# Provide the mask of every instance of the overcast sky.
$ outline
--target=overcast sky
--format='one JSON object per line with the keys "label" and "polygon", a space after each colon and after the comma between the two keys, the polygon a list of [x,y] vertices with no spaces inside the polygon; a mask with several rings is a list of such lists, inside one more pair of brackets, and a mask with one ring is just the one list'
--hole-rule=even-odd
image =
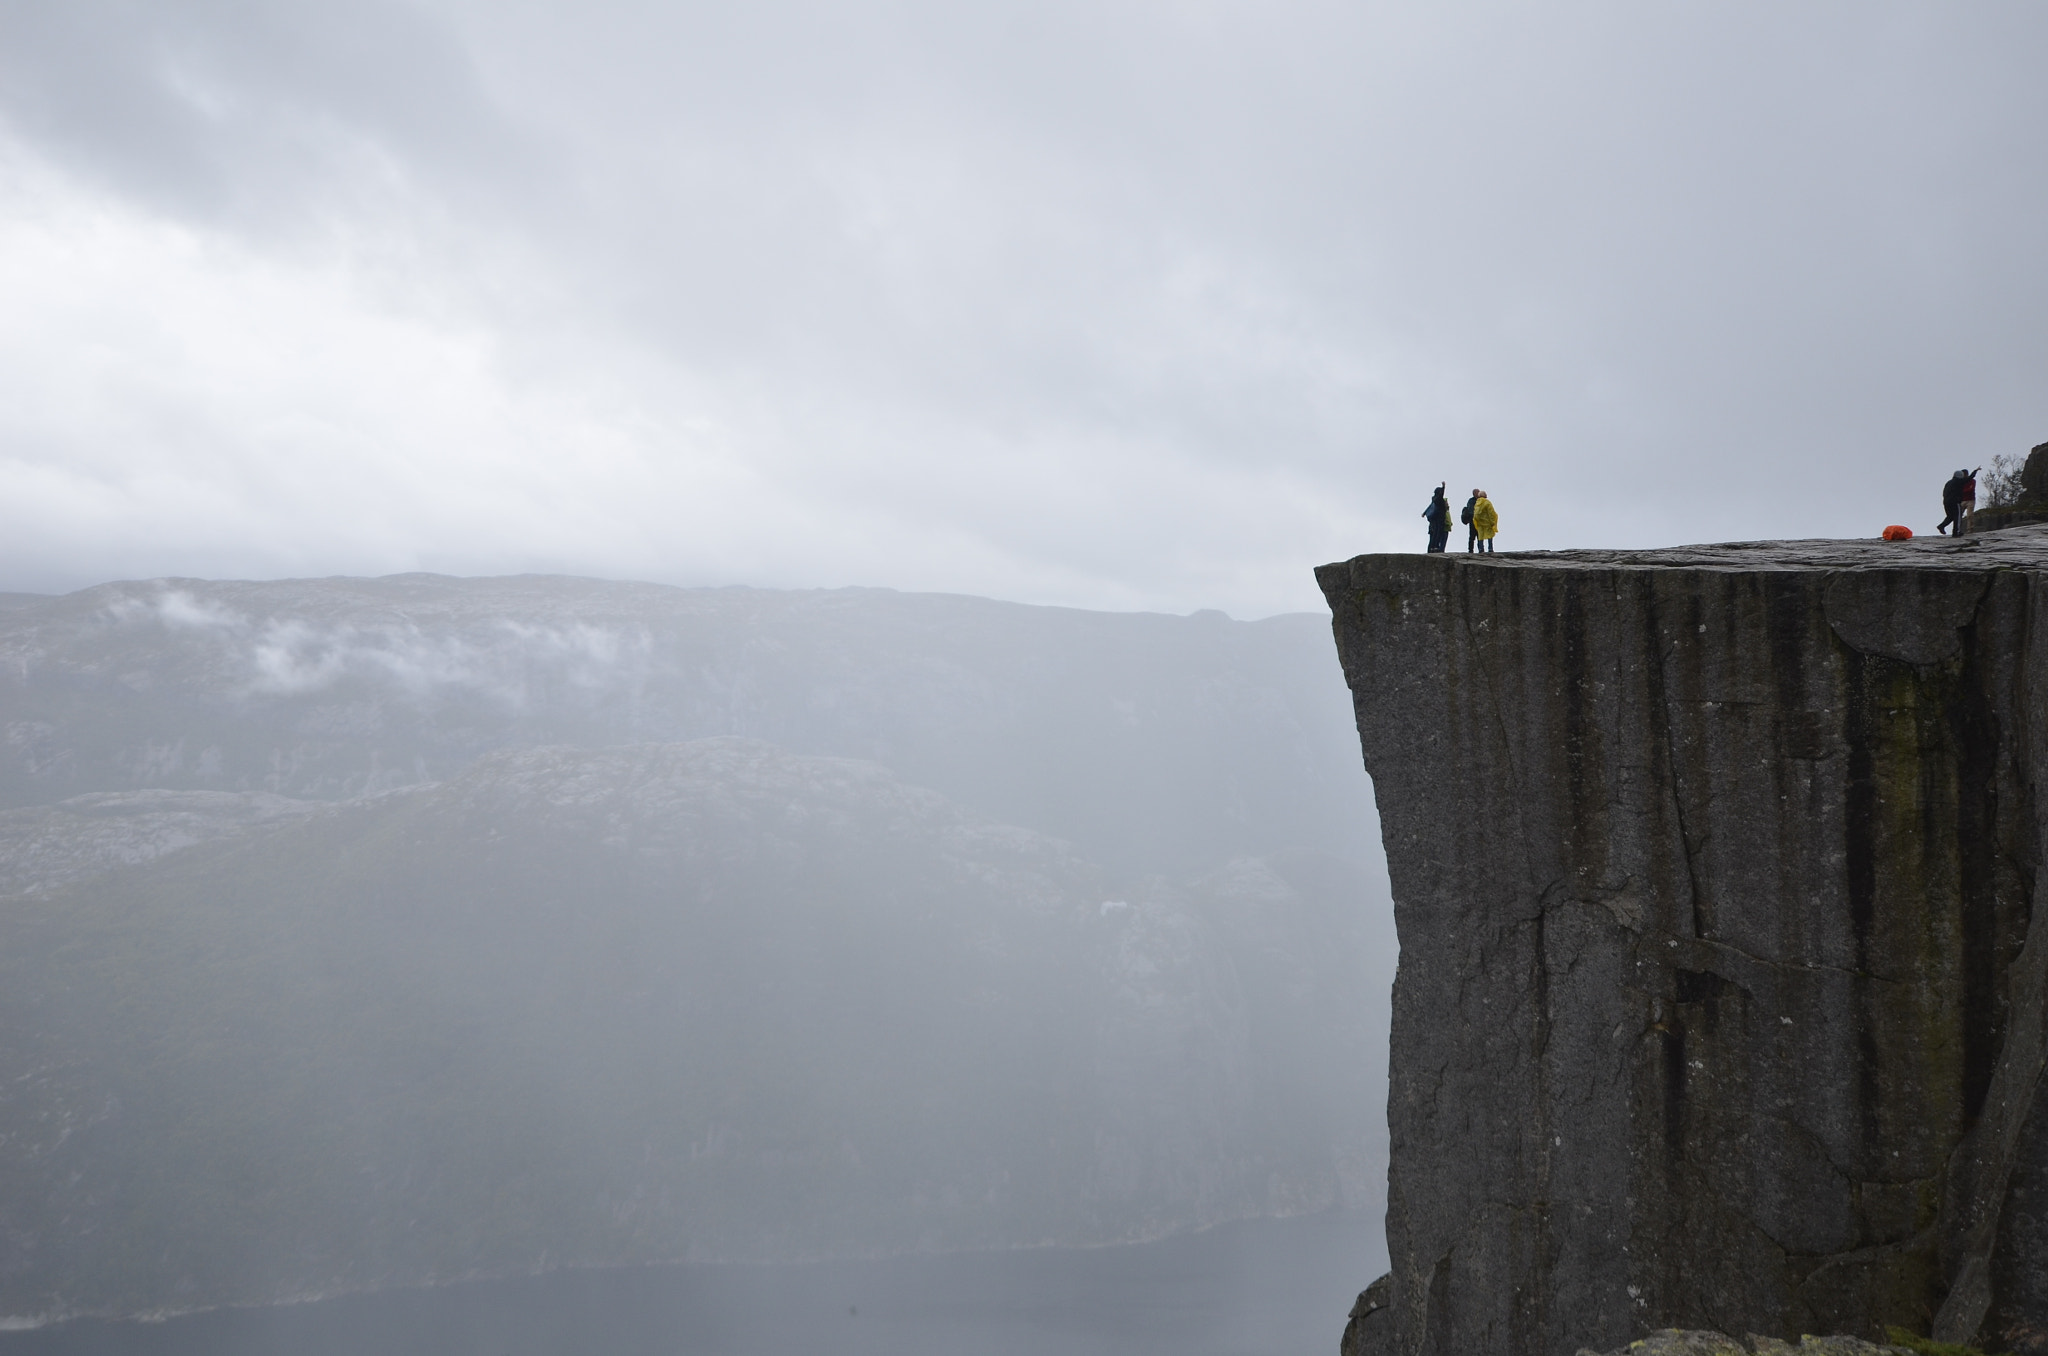
{"label": "overcast sky", "polygon": [[113,577],[549,570],[686,583],[871,584],[1100,607],[1269,613],[1317,606],[1310,567],[1366,550],[1418,549],[1429,488],[1486,486],[1500,506],[1504,549],[1933,530],[1946,471],[2048,440],[2048,8],[2034,3],[1345,4],[1290,0],[637,3],[601,0],[0,0],[0,587],[59,590]]}

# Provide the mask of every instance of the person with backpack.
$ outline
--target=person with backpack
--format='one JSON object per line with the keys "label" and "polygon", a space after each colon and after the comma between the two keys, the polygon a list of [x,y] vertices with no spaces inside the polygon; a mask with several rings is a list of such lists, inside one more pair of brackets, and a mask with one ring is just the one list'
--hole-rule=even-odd
{"label": "person with backpack", "polygon": [[1945,534],[1952,523],[1956,529],[1954,535],[1963,535],[1968,531],[1969,519],[1973,516],[1976,472],[1959,468],[1943,486],[1942,499],[1945,515],[1936,531]]}
{"label": "person with backpack", "polygon": [[1482,553],[1493,553],[1493,540],[1498,530],[1498,513],[1492,502],[1483,490],[1475,490],[1472,514],[1472,529],[1478,541],[1478,550]]}
{"label": "person with backpack", "polygon": [[1460,522],[1468,526],[1468,538],[1467,551],[1471,554],[1476,548],[1478,536],[1476,527],[1472,526],[1475,505],[1480,497],[1480,491],[1475,488],[1460,512]]}
{"label": "person with backpack", "polygon": [[1428,553],[1444,553],[1450,531],[1449,506],[1444,491],[1444,485],[1440,483],[1423,515],[1428,523]]}

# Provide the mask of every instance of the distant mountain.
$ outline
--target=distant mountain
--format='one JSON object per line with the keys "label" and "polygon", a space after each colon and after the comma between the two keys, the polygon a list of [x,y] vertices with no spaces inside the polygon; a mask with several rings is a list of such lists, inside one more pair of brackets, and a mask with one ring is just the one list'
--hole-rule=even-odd
{"label": "distant mountain", "polygon": [[1108,864],[1179,871],[1286,846],[1373,859],[1370,792],[1349,742],[1350,704],[1334,665],[1327,618],[1301,614],[1242,624],[1219,615],[1112,614],[880,590],[695,589],[548,577],[469,580],[408,576],[247,583],[182,580],[110,584],[0,613],[0,805],[44,804],[85,792],[159,788],[269,792],[295,798],[336,799],[448,777],[495,749],[562,743],[589,747],[743,734],[799,752],[870,759],[989,816],[1071,839]]}
{"label": "distant mountain", "polygon": [[[0,614],[7,795],[81,793],[0,813],[0,1314],[135,1313],[529,1269],[683,1258],[764,1260],[1119,1240],[1372,1198],[1384,1173],[1384,887],[1343,850],[1375,827],[1349,745],[1348,712],[1321,627],[1202,618],[1122,617],[873,592],[688,591],[565,580],[113,585]],[[781,737],[673,738],[721,723]]]}

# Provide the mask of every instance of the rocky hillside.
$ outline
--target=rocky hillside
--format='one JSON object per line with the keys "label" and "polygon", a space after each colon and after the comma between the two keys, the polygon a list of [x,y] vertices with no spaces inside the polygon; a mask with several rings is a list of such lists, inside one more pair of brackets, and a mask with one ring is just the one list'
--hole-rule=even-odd
{"label": "rocky hillside", "polygon": [[566,578],[457,579],[411,574],[392,578],[234,583],[181,580],[108,585],[0,612],[0,805],[43,805],[86,792],[143,789],[262,791],[293,798],[336,799],[447,778],[493,750],[561,743],[589,747],[742,734],[798,752],[869,759],[989,816],[1067,838],[1118,867],[1179,870],[1285,846],[1356,856],[1369,789],[1347,751],[1350,717],[1341,686],[1330,680],[1328,627],[1306,614],[1240,624],[1219,615],[1108,614],[879,590],[695,590]]}

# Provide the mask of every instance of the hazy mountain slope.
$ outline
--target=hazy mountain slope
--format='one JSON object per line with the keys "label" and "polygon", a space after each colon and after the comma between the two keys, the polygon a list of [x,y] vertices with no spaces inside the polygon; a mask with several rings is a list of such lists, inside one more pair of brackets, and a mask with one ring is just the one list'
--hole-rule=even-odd
{"label": "hazy mountain slope", "polygon": [[51,805],[0,811],[0,895],[47,890],[118,867],[136,864],[203,843],[239,835],[251,827],[316,811],[321,804],[260,793],[147,790],[85,794]]}
{"label": "hazy mountain slope", "polygon": [[1291,846],[1374,860],[1369,787],[1350,754],[1351,708],[1333,667],[1327,619],[1303,615],[1242,624],[1219,615],[1107,614],[889,591],[696,590],[565,578],[456,579],[413,574],[382,579],[110,584],[0,612],[0,804],[40,804],[87,792],[156,788],[239,791],[331,800],[450,776],[493,749],[560,743],[599,746],[734,734],[766,739],[795,751],[873,759],[986,815],[1072,840],[1109,866],[1181,872]]}
{"label": "hazy mountain slope", "polygon": [[[526,1267],[680,1257],[762,1258],[1133,1238],[1246,1214],[1318,1207],[1360,1190],[1374,1170],[1372,1046],[1355,990],[1374,962],[1351,871],[1322,856],[1236,861],[1177,885],[1104,869],[1064,842],[977,816],[872,764],[794,755],[752,740],[499,753],[444,783],[269,819],[220,797],[225,837],[0,900],[0,1313],[177,1307]],[[181,711],[227,740],[238,708],[276,732],[343,702],[247,693],[207,706],[206,646],[179,636],[185,667],[143,686],[135,713]],[[424,747],[446,748],[458,729],[366,682],[388,720]],[[8,837],[59,863],[62,815]],[[113,661],[93,669],[74,657],[30,666],[122,685]],[[496,732],[530,730],[531,704],[504,704]],[[67,747],[112,756],[81,718]],[[219,761],[223,779],[263,742],[252,739]],[[845,684],[878,706],[887,683]],[[650,709],[620,696],[611,717]]]}

